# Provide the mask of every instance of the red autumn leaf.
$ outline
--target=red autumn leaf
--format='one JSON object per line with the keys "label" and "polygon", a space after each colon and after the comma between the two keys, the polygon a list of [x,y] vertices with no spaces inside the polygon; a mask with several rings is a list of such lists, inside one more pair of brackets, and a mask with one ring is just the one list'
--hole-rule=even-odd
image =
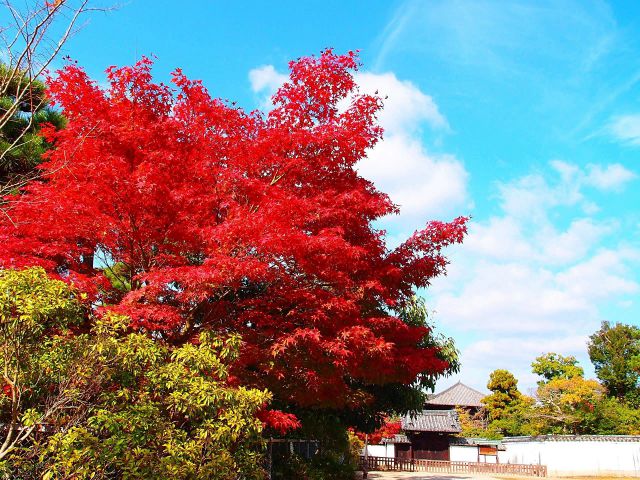
{"label": "red autumn leaf", "polygon": [[264,409],[259,412],[258,413],[257,417],[263,424],[265,428],[270,428],[283,435],[290,431],[298,429],[301,425],[300,422],[295,415],[276,410],[270,410]]}

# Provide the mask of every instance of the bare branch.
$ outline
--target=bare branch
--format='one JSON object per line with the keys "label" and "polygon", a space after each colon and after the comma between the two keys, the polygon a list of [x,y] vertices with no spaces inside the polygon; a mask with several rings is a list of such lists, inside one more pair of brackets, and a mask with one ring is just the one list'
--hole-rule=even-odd
{"label": "bare branch", "polygon": [[[0,152],[0,165],[5,161],[10,153],[21,145],[21,140],[34,126],[34,115],[47,103],[40,80],[43,75],[71,37],[76,33],[80,18],[91,12],[112,10],[109,8],[101,8],[93,5],[93,0],[32,0],[24,5],[16,0],[1,0],[0,7],[8,11],[8,25],[0,25],[0,34],[4,42],[5,51],[7,56],[0,74],[0,97],[9,98],[12,104],[0,110],[0,138],[5,127],[22,112],[29,119],[18,134],[10,139],[4,139],[8,144]],[[6,188],[0,187],[0,194],[6,193]]]}

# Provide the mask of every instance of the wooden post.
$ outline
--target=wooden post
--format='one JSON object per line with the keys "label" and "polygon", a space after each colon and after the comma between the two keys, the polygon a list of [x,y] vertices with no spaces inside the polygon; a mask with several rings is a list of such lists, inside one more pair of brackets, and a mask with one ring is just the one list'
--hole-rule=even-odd
{"label": "wooden post", "polygon": [[272,479],[272,467],[273,459],[272,455],[273,445],[273,438],[271,437],[268,444],[269,445],[268,452],[268,470],[267,479],[270,480]]}
{"label": "wooden post", "polygon": [[368,477],[368,434],[365,434],[365,450],[364,454],[363,475],[363,479],[367,479]]}

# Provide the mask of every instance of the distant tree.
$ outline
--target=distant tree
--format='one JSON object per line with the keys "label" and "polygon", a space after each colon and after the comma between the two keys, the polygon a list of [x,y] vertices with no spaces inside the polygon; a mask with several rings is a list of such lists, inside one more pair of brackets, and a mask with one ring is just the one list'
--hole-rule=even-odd
{"label": "distant tree", "polygon": [[502,368],[491,372],[487,387],[492,393],[482,400],[486,407],[488,423],[487,430],[488,436],[492,437],[521,435],[527,433],[527,424],[526,413],[533,403],[533,399],[521,393],[517,387],[518,381],[512,373]]}
{"label": "distant tree", "polygon": [[640,354],[640,327],[618,323],[612,326],[609,322],[604,321],[599,330],[590,336],[588,347],[589,356],[595,368],[596,375],[607,389],[608,394],[619,399],[626,399],[636,406],[639,402]]}
{"label": "distant tree", "polygon": [[534,408],[529,411],[536,433],[547,434],[581,434],[594,433],[593,422],[598,404],[605,396],[605,388],[594,380],[587,380],[580,376],[576,376],[569,378],[554,378],[538,387],[536,394],[537,403]]}
{"label": "distant tree", "polygon": [[584,379],[582,369],[575,358],[571,356],[566,357],[555,353],[550,353],[537,358],[532,364],[533,372],[542,376],[543,380],[539,381],[536,396],[537,402],[529,412],[530,423],[532,432],[542,434],[564,433],[581,434],[634,434],[640,430],[640,411],[627,404],[626,400],[606,396],[606,388],[595,380]]}
{"label": "distant tree", "polygon": [[551,352],[538,357],[532,364],[532,372],[544,378],[538,382],[538,386],[557,378],[569,379],[575,377],[582,377],[584,373],[583,368],[577,365],[578,361],[574,356],[564,356]]}
{"label": "distant tree", "polygon": [[492,393],[482,400],[486,407],[489,413],[489,419],[492,420],[500,418],[503,416],[506,407],[519,400],[522,395],[517,387],[518,381],[512,373],[503,369],[497,369],[491,373],[487,387]]}
{"label": "distant tree", "polygon": [[614,397],[604,397],[596,405],[594,410],[588,419],[592,433],[603,435],[640,435],[640,409],[634,407],[623,400],[620,400]]}
{"label": "distant tree", "polygon": [[[518,381],[511,372],[501,369],[492,372],[487,386],[492,393],[483,399],[486,413],[486,427],[482,426],[481,415],[474,418],[465,412],[459,412],[464,435],[497,438],[504,436],[550,434],[576,434],[633,435],[640,434],[640,410],[626,399],[635,397],[628,392],[621,398],[607,396],[607,388],[596,380],[583,378],[583,371],[575,357],[549,353],[536,358],[532,365],[533,372],[541,376],[534,398],[522,394],[517,387]],[[636,327],[618,328],[613,335],[607,323],[603,328],[604,334],[591,336],[590,354],[595,344],[601,347],[605,342],[604,355],[608,362],[612,360],[622,363],[613,350],[618,348],[629,355],[627,367],[633,370],[635,363],[633,351],[621,339],[634,338]],[[607,374],[608,364],[599,370]]]}

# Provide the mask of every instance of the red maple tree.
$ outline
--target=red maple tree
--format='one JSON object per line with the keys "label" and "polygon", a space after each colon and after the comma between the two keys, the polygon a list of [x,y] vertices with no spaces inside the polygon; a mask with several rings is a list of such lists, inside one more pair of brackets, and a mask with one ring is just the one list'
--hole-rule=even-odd
{"label": "red maple tree", "polygon": [[[29,184],[21,194],[7,198],[8,216],[0,221],[0,265],[5,268],[38,265],[84,290],[93,308],[115,310],[131,317],[131,326],[177,344],[193,340],[202,329],[241,333],[245,344],[234,373],[242,384],[269,388],[279,400],[300,406],[340,407],[361,405],[371,400],[371,393],[362,386],[412,382],[420,372],[441,372],[446,366],[433,349],[418,345],[428,330],[406,324],[390,313],[409,299],[415,287],[423,287],[445,270],[444,246],[461,241],[466,231],[465,217],[449,223],[431,222],[396,249],[387,249],[384,235],[371,222],[398,210],[389,198],[353,168],[382,137],[375,115],[382,106],[379,97],[358,94],[352,73],[358,67],[356,54],[338,55],[329,50],[317,57],[303,58],[290,64],[290,78],[273,97],[274,107],[268,114],[244,111],[211,96],[200,82],[189,80],[177,69],[173,75],[173,87],[153,83],[147,58],[130,67],[108,69],[109,88],[103,89],[74,64],[66,65],[49,84],[49,94],[69,120],[64,130],[45,130],[46,139],[55,145],[42,166],[42,180]],[[338,108],[348,98],[348,109]]]}

